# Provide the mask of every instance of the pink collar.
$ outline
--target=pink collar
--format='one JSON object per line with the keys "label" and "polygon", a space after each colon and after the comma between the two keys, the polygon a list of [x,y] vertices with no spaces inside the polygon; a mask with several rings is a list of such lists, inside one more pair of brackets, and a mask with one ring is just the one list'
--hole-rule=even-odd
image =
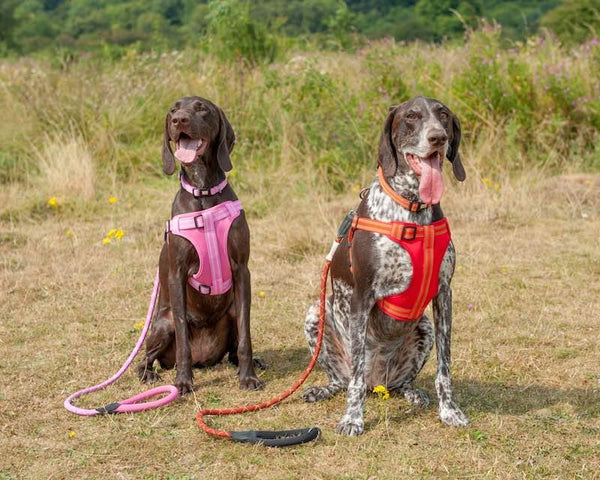
{"label": "pink collar", "polygon": [[202,189],[196,187],[189,183],[185,178],[182,171],[180,171],[179,175],[181,186],[183,189],[190,193],[196,198],[212,196],[222,192],[224,190],[228,183],[226,178],[220,183],[214,187]]}

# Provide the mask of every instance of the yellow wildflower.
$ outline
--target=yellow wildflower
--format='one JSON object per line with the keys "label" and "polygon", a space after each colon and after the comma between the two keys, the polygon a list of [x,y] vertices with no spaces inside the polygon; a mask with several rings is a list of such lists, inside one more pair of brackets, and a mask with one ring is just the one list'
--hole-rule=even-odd
{"label": "yellow wildflower", "polygon": [[501,267],[500,271],[502,274],[506,274],[508,271],[509,270],[505,267]]}
{"label": "yellow wildflower", "polygon": [[75,437],[76,436],[76,432],[72,430],[68,433],[69,438],[71,438],[71,439]]}
{"label": "yellow wildflower", "polygon": [[46,203],[51,207],[56,209],[60,206],[59,205],[57,198],[53,196],[54,197],[49,198],[48,202]]}
{"label": "yellow wildflower", "polygon": [[488,177],[484,177],[482,180],[486,187],[491,187],[492,185],[492,180]]}
{"label": "yellow wildflower", "polygon": [[103,244],[105,245],[111,243],[113,239],[114,240],[119,240],[124,236],[125,232],[121,229],[116,229],[112,228],[114,229],[109,230],[106,236],[103,240]]}
{"label": "yellow wildflower", "polygon": [[143,327],[145,323],[144,321],[141,321],[134,324],[134,328],[137,330],[141,330]]}
{"label": "yellow wildflower", "polygon": [[497,182],[495,183],[494,184],[494,189],[498,191],[501,189],[501,185]]}
{"label": "yellow wildflower", "polygon": [[108,198],[108,202],[111,204],[113,204],[117,202],[117,198],[114,196],[112,196]]}
{"label": "yellow wildflower", "polygon": [[359,184],[354,184],[351,189],[352,192],[355,193],[359,193],[361,189],[361,185]]}
{"label": "yellow wildflower", "polygon": [[258,295],[260,298],[264,298],[265,296],[265,292],[263,291],[259,291]]}
{"label": "yellow wildflower", "polygon": [[383,385],[378,385],[373,389],[373,393],[377,394],[379,399],[382,400],[386,400],[390,397],[389,392],[385,386]]}
{"label": "yellow wildflower", "polygon": [[69,229],[65,231],[65,235],[68,237],[72,237],[73,235],[73,231]]}

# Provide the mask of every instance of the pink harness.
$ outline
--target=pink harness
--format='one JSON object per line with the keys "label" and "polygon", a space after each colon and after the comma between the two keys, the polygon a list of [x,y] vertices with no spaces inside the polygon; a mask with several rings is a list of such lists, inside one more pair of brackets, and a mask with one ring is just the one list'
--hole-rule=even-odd
{"label": "pink harness", "polygon": [[[227,249],[228,233],[232,223],[239,216],[242,209],[241,202],[237,200],[223,202],[209,209],[176,215],[171,220],[166,222],[166,232],[183,237],[193,245],[197,253],[199,261],[198,271],[188,279],[188,283],[201,294],[217,295],[225,293],[232,287],[232,276]],[[208,189],[198,189],[189,184],[184,177],[180,176],[182,187],[196,197],[205,196],[211,196],[221,192],[227,184],[227,179],[215,187]]]}

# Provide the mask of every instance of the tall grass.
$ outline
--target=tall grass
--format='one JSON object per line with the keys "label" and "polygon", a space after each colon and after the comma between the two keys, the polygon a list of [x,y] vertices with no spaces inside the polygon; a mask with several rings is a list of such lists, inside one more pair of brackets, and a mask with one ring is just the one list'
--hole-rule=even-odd
{"label": "tall grass", "polygon": [[85,142],[80,138],[70,133],[70,132],[58,134],[53,138],[48,138],[42,150],[36,150],[35,159],[40,169],[39,187],[46,195],[51,196],[69,197],[74,196],[89,200],[94,195],[95,187],[95,169],[93,160]]}
{"label": "tall grass", "polygon": [[91,155],[98,178],[142,179],[160,175],[159,158],[163,116],[169,104],[181,95],[197,94],[211,99],[222,106],[235,127],[239,141],[234,156],[238,189],[260,192],[301,194],[312,189],[343,190],[363,180],[373,166],[378,135],[388,107],[418,94],[439,98],[458,114],[463,125],[466,170],[489,176],[504,176],[527,170],[563,171],[600,168],[599,134],[600,122],[600,48],[595,41],[567,51],[547,35],[502,50],[498,30],[487,26],[471,34],[465,45],[400,44],[384,39],[355,52],[287,52],[285,60],[267,66],[238,61],[225,62],[207,54],[192,50],[163,54],[130,52],[118,61],[79,57],[69,63],[27,58],[0,64],[0,145],[0,179],[3,183],[21,181],[36,175],[50,175],[49,168],[60,170],[60,176],[67,167],[60,162],[44,163],[26,145],[37,144],[46,136],[74,144]]}

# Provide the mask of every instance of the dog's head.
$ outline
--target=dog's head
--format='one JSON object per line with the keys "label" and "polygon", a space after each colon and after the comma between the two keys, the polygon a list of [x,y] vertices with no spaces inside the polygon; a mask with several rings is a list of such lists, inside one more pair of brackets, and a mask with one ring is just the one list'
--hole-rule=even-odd
{"label": "dog's head", "polygon": [[[171,175],[175,169],[175,157],[184,165],[189,165],[201,159],[216,163],[216,167],[228,172],[232,167],[230,156],[235,140],[235,134],[223,111],[213,103],[201,97],[192,96],[181,98],[173,104],[166,115],[164,129],[164,138],[162,151],[163,167],[165,173]],[[177,146],[174,154],[170,143],[171,141]]]}
{"label": "dog's head", "polygon": [[419,195],[424,203],[433,204],[439,203],[444,190],[441,172],[444,158],[448,158],[452,164],[454,176],[460,181],[465,180],[466,176],[459,152],[461,132],[459,119],[446,106],[437,100],[423,97],[419,97],[390,108],[380,140],[378,161],[386,178],[393,177],[398,171],[403,172],[413,171],[420,179]]}

